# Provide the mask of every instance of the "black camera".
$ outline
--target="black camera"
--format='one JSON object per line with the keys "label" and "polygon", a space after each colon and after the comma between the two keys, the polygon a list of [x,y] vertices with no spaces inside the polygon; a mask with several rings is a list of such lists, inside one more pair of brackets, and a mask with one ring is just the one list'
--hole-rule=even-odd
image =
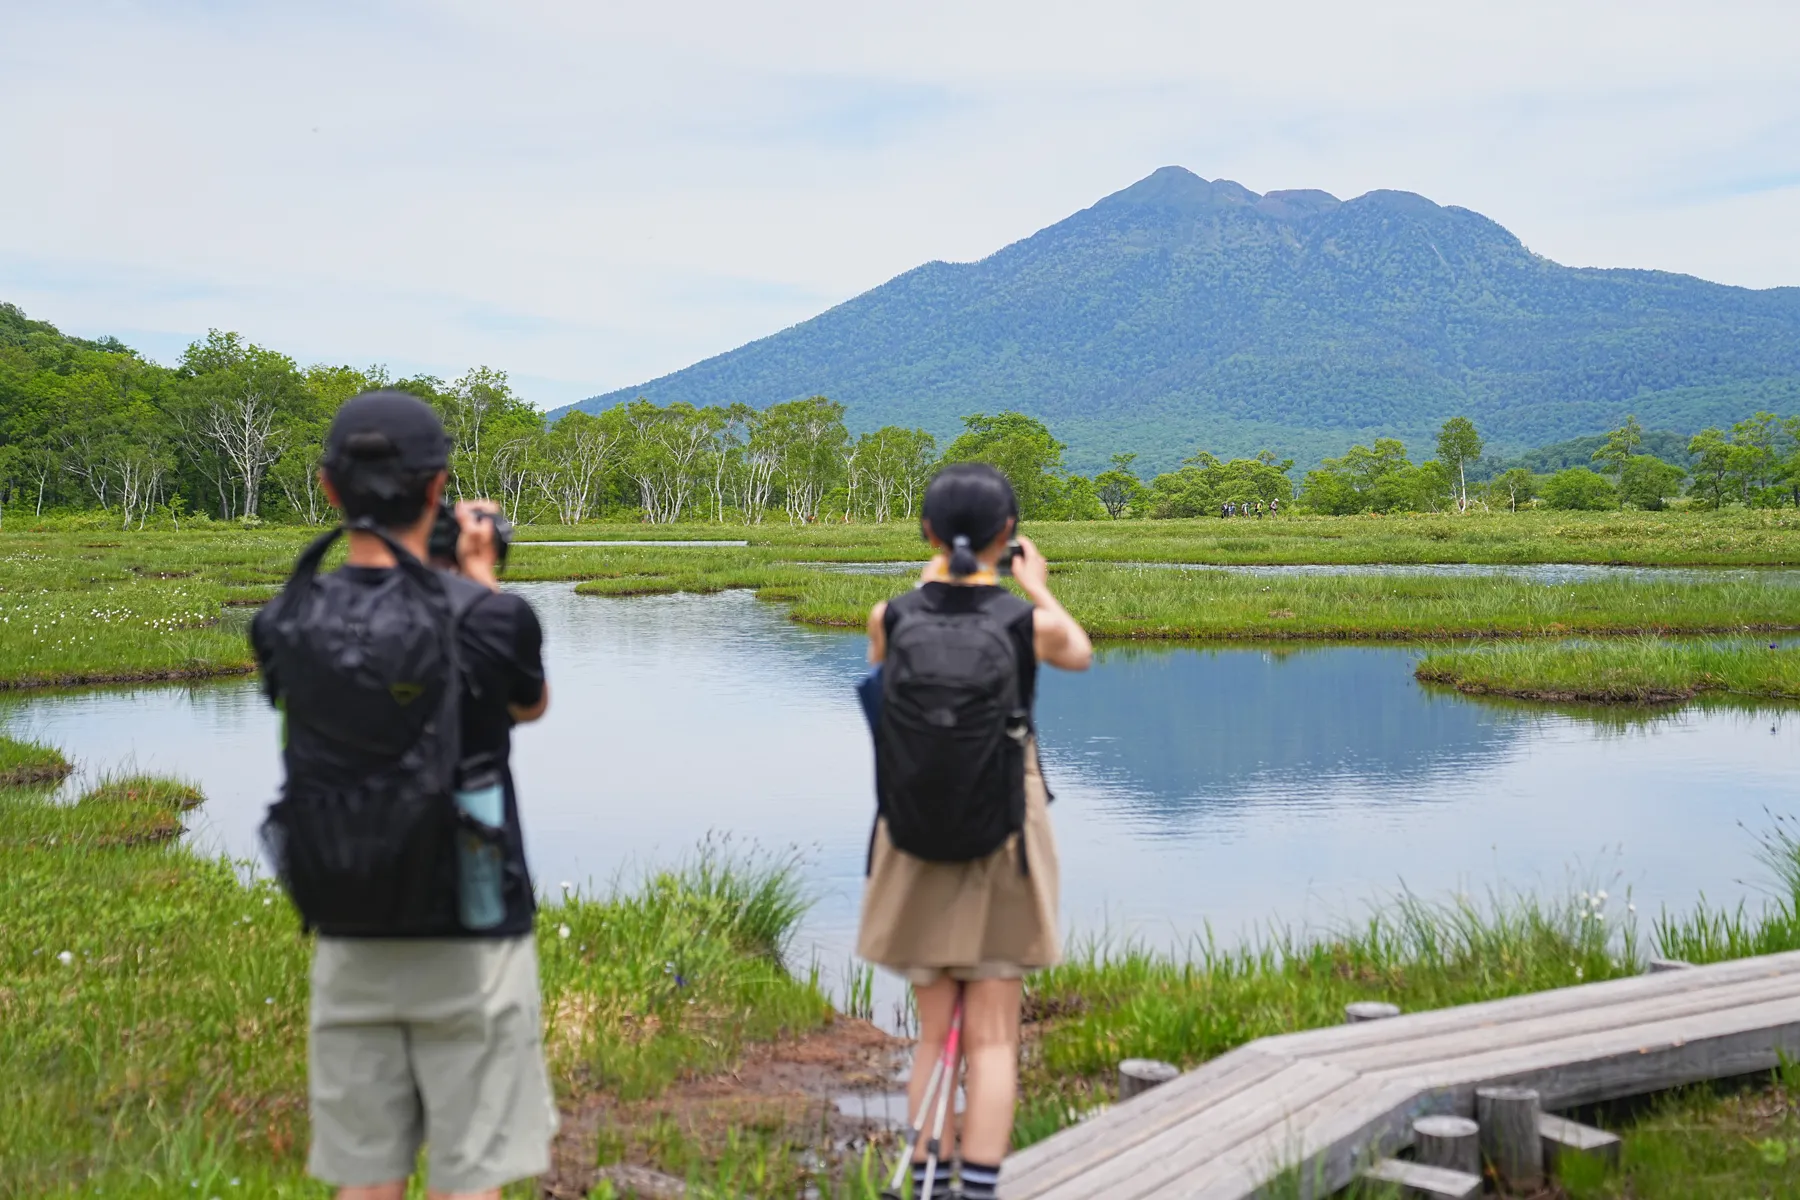
{"label": "black camera", "polygon": [[[459,561],[458,546],[462,528],[453,505],[447,499],[440,501],[428,541],[428,556],[433,563],[454,564]],[[474,514],[476,519],[491,522],[496,550],[496,568],[504,568],[515,527],[503,514],[483,511]]]}
{"label": "black camera", "polygon": [[1004,577],[1011,577],[1013,573],[1013,562],[1024,554],[1024,549],[1016,537],[1011,539],[996,565],[997,575]]}

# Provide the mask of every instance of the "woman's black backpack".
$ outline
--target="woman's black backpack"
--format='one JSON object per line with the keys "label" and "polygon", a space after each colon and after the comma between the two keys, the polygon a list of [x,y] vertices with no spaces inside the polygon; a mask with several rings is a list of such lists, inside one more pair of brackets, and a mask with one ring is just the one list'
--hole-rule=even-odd
{"label": "woman's black backpack", "polygon": [[488,591],[477,583],[427,567],[380,529],[367,522],[351,526],[383,537],[399,564],[376,583],[317,573],[322,557],[344,529],[322,536],[302,554],[284,590],[257,622],[259,642],[284,716],[286,780],[261,829],[262,843],[275,872],[308,926],[328,935],[384,937],[453,936],[466,933],[458,918],[455,791],[460,763],[461,691],[458,628],[461,616]]}
{"label": "woman's black backpack", "polygon": [[916,857],[941,862],[971,861],[992,853],[1025,824],[1025,748],[1031,731],[1029,703],[1011,628],[1032,607],[1002,588],[967,590],[968,606],[937,604],[932,589],[922,588],[890,600],[885,618],[886,652],[882,672],[882,699],[875,740],[878,805],[894,846]]}

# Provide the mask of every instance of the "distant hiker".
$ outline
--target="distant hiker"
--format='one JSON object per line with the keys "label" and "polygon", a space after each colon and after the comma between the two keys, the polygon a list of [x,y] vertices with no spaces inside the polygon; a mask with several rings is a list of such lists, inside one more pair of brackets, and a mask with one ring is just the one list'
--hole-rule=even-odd
{"label": "distant hiker", "polygon": [[[1059,961],[1058,866],[1031,712],[1039,663],[1080,671],[1091,663],[1091,641],[1047,587],[1047,563],[1030,539],[1017,538],[1017,558],[1011,557],[1019,507],[1006,476],[987,464],[961,463],[941,470],[924,493],[921,528],[934,553],[917,588],[873,608],[867,623],[871,662],[880,664],[880,701],[875,725],[878,814],[871,837],[857,954],[905,977],[913,987],[920,1030],[909,1087],[909,1109],[916,1113],[958,1011],[968,1070],[961,1144],[961,1197],[992,1199],[1013,1126],[1023,976]],[[997,583],[1003,554],[1028,603]],[[919,1196],[926,1172],[926,1146],[915,1151],[913,1195]],[[948,1196],[948,1180],[939,1177],[933,1196]]]}
{"label": "distant hiker", "polygon": [[1269,506],[1269,512],[1270,516],[1274,516],[1278,514],[1279,504],[1279,497],[1270,499]]}
{"label": "distant hiker", "polygon": [[1229,502],[1224,502],[1221,506],[1221,514],[1222,518],[1228,518],[1231,514],[1231,506]]}
{"label": "distant hiker", "polygon": [[[408,393],[381,390],[353,398],[340,409],[327,432],[320,483],[346,524],[309,546],[280,596],[255,617],[250,634],[267,696],[283,710],[285,782],[263,828],[264,845],[282,883],[317,940],[312,959],[309,1027],[310,1173],[358,1200],[402,1200],[423,1145],[432,1197],[497,1200],[503,1185],[546,1172],[558,1120],[541,1047],[541,1005],[534,935],[535,904],[508,760],[512,725],[537,720],[548,707],[539,622],[525,599],[498,591],[499,511],[490,501],[463,502],[445,514],[447,571],[425,565],[446,479],[448,439],[434,410]],[[317,575],[327,547],[348,532],[346,565]]]}

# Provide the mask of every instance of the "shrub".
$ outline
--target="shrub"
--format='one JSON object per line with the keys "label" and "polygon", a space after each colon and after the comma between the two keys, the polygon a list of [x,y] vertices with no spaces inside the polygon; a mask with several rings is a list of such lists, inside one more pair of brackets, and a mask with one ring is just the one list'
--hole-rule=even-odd
{"label": "shrub", "polygon": [[1585,467],[1572,467],[1550,476],[1543,484],[1542,497],[1549,507],[1557,509],[1598,511],[1617,508],[1617,499],[1614,488],[1608,480]]}
{"label": "shrub", "polygon": [[1666,498],[1678,494],[1686,473],[1680,468],[1649,455],[1639,455],[1629,458],[1623,469],[1618,490],[1620,500],[1647,511],[1661,511],[1665,506]]}

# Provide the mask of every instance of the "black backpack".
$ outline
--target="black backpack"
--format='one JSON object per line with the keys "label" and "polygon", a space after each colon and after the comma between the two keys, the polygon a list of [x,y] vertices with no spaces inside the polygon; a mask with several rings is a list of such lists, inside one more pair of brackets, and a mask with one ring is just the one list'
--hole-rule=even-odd
{"label": "black backpack", "polygon": [[875,737],[878,806],[894,846],[916,857],[937,862],[973,861],[992,853],[1023,827],[1025,815],[1025,752],[1031,729],[1030,705],[1019,662],[1019,652],[1010,629],[1032,606],[1001,588],[981,589],[967,609],[941,607],[926,587],[890,600],[885,617],[886,652],[882,673],[882,703]]}
{"label": "black backpack", "polygon": [[328,935],[398,937],[465,935],[458,916],[456,834],[461,823],[454,797],[460,764],[462,670],[457,646],[460,618],[489,591],[477,583],[427,567],[371,522],[351,526],[381,536],[399,564],[375,585],[316,575],[321,559],[343,528],[320,537],[302,554],[284,590],[258,622],[284,717],[286,780],[261,829],[262,843],[274,871],[308,926]]}

